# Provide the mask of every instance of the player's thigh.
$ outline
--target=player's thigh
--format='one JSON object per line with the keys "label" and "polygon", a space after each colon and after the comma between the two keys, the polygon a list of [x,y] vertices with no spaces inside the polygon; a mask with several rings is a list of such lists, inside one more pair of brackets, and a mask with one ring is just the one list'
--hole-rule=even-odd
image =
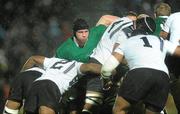
{"label": "player's thigh", "polygon": [[[154,83],[146,96],[145,95],[144,102],[145,104],[148,109],[155,112],[160,112],[165,106],[167,100],[170,87],[170,83],[169,82],[170,80],[168,76],[165,72],[158,71],[155,71],[151,73],[155,76],[150,80],[153,80],[154,78]],[[151,108],[148,108],[149,107]]]}
{"label": "player's thigh", "polygon": [[34,82],[30,90],[29,95],[27,98],[27,100],[25,102],[25,110],[31,112],[36,112],[40,106],[44,106],[48,107],[53,110],[57,113],[60,112],[61,93],[60,92],[56,84],[53,82],[49,80],[45,80],[41,81],[38,81]]}
{"label": "player's thigh", "polygon": [[28,71],[20,73],[14,78],[14,79],[12,83],[11,82],[11,86],[10,93],[8,99],[10,100],[19,101],[17,102],[22,102],[23,99],[26,98],[27,93],[33,81],[39,77],[40,77],[41,73],[36,71]]}
{"label": "player's thigh", "polygon": [[114,112],[119,112],[123,110],[127,110],[130,106],[130,103],[125,99],[121,96],[117,96],[117,97],[114,104],[113,111]]}

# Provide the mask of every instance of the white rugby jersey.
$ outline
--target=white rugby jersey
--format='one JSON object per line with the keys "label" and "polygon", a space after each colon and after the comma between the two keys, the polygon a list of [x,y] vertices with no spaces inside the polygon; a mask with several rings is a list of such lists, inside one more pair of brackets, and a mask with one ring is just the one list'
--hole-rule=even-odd
{"label": "white rugby jersey", "polygon": [[173,44],[170,42],[166,40],[164,40],[152,35],[138,35],[130,38],[124,43],[117,48],[116,48],[115,52],[117,52],[123,55],[126,59],[128,63],[130,70],[137,68],[150,68],[163,71],[167,73],[168,75],[168,70],[164,62],[164,60],[167,52],[168,53],[173,54],[177,46],[178,45]]}
{"label": "white rugby jersey", "polygon": [[166,32],[169,33],[170,33],[170,39],[169,40],[174,43],[178,45],[180,45],[180,20],[179,22],[180,18],[180,12],[176,13],[174,13],[169,16],[162,29]]}
{"label": "white rugby jersey", "polygon": [[37,67],[34,67],[30,68],[24,71],[37,71],[43,73],[45,72],[44,69]]}
{"label": "white rugby jersey", "polygon": [[[123,31],[122,30],[133,25],[132,19],[131,21],[129,18],[125,17],[118,19],[110,25],[108,27],[104,33],[96,48],[93,51],[93,52],[90,57],[93,58],[94,58],[100,62],[101,64],[105,64],[104,63],[106,60],[111,54],[113,50],[113,47],[115,43],[119,43],[119,44],[124,42],[127,38],[127,37],[129,34],[127,31],[126,33]],[[131,28],[131,31],[129,27],[129,29],[131,32],[132,30]]]}
{"label": "white rugby jersey", "polygon": [[70,82],[78,75],[76,74],[81,74],[80,69],[80,67],[82,63],[74,61],[69,61],[64,59],[54,58],[45,58],[44,63],[44,67],[46,70],[41,77],[36,80],[36,81],[39,80],[50,80],[54,82],[58,87],[62,95],[70,86]]}

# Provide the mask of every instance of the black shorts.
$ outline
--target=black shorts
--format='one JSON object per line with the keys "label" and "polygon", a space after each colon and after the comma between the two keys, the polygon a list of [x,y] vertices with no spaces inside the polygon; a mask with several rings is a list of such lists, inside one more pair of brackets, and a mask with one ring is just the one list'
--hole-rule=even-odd
{"label": "black shorts", "polygon": [[36,113],[38,112],[38,108],[41,106],[46,106],[52,109],[57,113],[60,112],[60,108],[61,96],[60,91],[59,89],[55,83],[49,80],[39,80],[41,81],[37,81],[33,83],[28,96],[25,102],[25,104],[24,108],[25,112],[29,112]]}
{"label": "black shorts", "polygon": [[130,103],[132,104],[137,102],[141,100],[143,100],[144,104],[148,107],[153,107],[156,111],[160,111],[164,108],[167,98],[169,90],[169,78],[167,74],[165,72],[157,70],[146,68],[138,68],[128,72],[122,83],[118,92],[118,95],[123,97],[124,98]]}
{"label": "black shorts", "polygon": [[30,88],[34,80],[38,78],[42,75],[42,73],[37,71],[25,71],[27,72],[22,72],[17,75],[19,76],[16,76],[10,86],[11,86],[10,91],[10,93],[8,99],[11,100],[15,101],[22,102],[23,99],[26,99],[26,97],[28,94]]}

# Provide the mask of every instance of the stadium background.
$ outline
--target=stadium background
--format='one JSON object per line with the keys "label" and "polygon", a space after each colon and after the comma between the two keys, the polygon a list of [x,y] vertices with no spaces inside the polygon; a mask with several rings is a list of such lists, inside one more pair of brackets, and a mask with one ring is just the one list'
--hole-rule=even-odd
{"label": "stadium background", "polygon": [[[9,83],[18,72],[19,72],[22,65],[29,56],[34,55],[42,55],[50,57],[54,55],[55,50],[57,46],[72,34],[71,27],[72,23],[74,19],[80,17],[85,19],[89,22],[90,26],[94,26],[100,17],[105,14],[111,14],[119,16],[123,16],[123,15],[130,10],[139,13],[145,13],[153,17],[153,6],[157,3],[161,2],[165,2],[169,4],[172,8],[172,12],[180,11],[180,0],[0,0],[0,95],[0,110],[1,112],[5,100],[7,96],[8,86],[9,88]],[[169,114],[176,114],[176,112],[172,102],[168,108],[171,113]]]}

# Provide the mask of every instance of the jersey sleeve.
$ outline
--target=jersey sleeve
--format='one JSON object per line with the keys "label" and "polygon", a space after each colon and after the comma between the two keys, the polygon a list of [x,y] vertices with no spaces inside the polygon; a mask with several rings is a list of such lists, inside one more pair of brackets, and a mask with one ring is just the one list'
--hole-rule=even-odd
{"label": "jersey sleeve", "polygon": [[179,45],[174,44],[169,41],[165,40],[164,42],[164,46],[167,52],[171,54],[172,55],[177,47]]}
{"label": "jersey sleeve", "polygon": [[164,31],[168,33],[169,33],[172,20],[172,19],[171,15],[166,21],[163,26],[162,29]]}
{"label": "jersey sleeve", "polygon": [[65,45],[66,41],[64,42],[62,43],[64,44],[58,45],[60,46],[56,49],[55,53],[55,57],[60,58],[62,54],[61,51],[62,51],[62,47]]}
{"label": "jersey sleeve", "polygon": [[107,27],[104,25],[97,25],[99,26],[92,27],[90,30],[90,32],[93,32],[93,34],[102,35],[106,29]]}
{"label": "jersey sleeve", "polygon": [[124,43],[127,39],[127,38],[126,34],[122,31],[120,32],[119,32],[114,36],[117,37],[116,43],[120,44]]}
{"label": "jersey sleeve", "polygon": [[80,62],[76,62],[77,70],[77,74],[80,75],[84,75],[80,70],[80,68],[83,63]]}
{"label": "jersey sleeve", "polygon": [[51,58],[47,58],[47,56],[44,60],[43,64],[43,68],[46,69],[52,62]]}
{"label": "jersey sleeve", "polygon": [[123,44],[120,44],[115,50],[114,52],[119,53],[119,54],[124,55],[123,48]]}
{"label": "jersey sleeve", "polygon": [[67,50],[69,45],[73,45],[71,41],[72,37],[68,37],[70,38],[66,38],[68,39],[62,43],[62,44],[57,47],[59,48],[56,48],[55,55],[55,57],[60,58],[66,58],[66,54],[65,54]]}

